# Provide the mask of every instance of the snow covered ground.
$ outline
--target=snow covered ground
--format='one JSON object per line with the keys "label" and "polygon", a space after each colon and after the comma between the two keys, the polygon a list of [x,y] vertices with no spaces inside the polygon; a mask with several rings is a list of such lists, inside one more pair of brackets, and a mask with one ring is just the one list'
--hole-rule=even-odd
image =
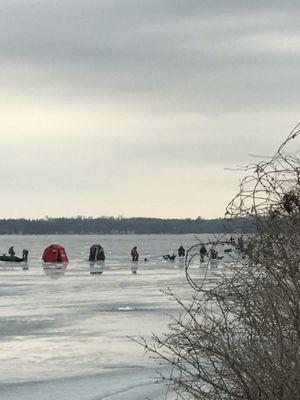
{"label": "snow covered ground", "polygon": [[[29,270],[24,270],[18,265],[0,263],[0,400],[71,400],[124,400],[165,399],[166,389],[163,385],[154,384],[160,367],[152,362],[144,352],[132,339],[142,336],[150,337],[152,332],[158,333],[167,330],[168,319],[166,315],[180,312],[176,304],[160,290],[169,287],[183,298],[189,298],[191,291],[185,279],[183,263],[162,260],[161,256],[177,249],[182,243],[186,248],[197,240],[191,235],[106,236],[0,236],[0,253],[5,252],[12,243],[18,256],[24,246],[29,249]],[[44,248],[53,242],[64,245],[71,261],[63,275],[54,277],[44,274],[41,262],[41,255]],[[103,274],[91,275],[87,260],[90,244],[99,243],[104,247],[107,257]],[[131,273],[130,250],[136,243],[142,257],[136,275]],[[170,393],[166,399],[176,398]],[[201,276],[201,267],[195,272]],[[143,262],[145,256],[149,262]]]}

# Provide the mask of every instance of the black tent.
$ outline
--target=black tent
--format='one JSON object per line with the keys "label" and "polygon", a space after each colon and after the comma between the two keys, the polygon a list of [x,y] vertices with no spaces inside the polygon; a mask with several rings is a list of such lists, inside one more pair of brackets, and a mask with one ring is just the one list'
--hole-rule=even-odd
{"label": "black tent", "polygon": [[101,245],[97,244],[96,244],[92,246],[91,245],[89,259],[90,262],[103,261],[105,260],[105,257],[104,250]]}

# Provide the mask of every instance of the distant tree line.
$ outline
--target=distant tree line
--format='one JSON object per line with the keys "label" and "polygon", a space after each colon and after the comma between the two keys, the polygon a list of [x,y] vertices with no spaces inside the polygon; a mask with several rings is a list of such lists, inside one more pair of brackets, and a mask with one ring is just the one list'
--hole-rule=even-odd
{"label": "distant tree line", "polygon": [[4,219],[0,220],[0,234],[183,234],[192,233],[196,234],[207,233],[232,233],[230,232],[250,233],[254,231],[252,224],[244,219],[226,220],[225,218],[209,219],[195,218],[197,219],[171,219],[149,218],[121,218],[107,217],[93,218],[78,217],[74,218],[56,218],[34,219]]}

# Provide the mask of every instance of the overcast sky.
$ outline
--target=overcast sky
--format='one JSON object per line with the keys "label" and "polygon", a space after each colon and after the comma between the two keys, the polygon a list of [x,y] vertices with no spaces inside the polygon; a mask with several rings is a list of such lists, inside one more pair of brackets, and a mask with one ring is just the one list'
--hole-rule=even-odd
{"label": "overcast sky", "polygon": [[271,155],[299,120],[300,90],[300,6],[298,1],[137,0],[0,0],[0,66],[1,198],[0,217],[74,216],[78,215],[93,216],[109,215],[171,217],[210,217],[223,216],[226,205],[237,192],[240,174],[226,169],[252,162],[249,153]]}

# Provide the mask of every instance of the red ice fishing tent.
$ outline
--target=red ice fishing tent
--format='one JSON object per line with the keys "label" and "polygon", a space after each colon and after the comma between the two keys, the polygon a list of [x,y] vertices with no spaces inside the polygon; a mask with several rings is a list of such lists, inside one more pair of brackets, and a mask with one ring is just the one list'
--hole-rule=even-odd
{"label": "red ice fishing tent", "polygon": [[51,245],[45,249],[42,257],[43,261],[49,263],[64,263],[68,262],[68,258],[66,252],[64,248],[58,244],[53,244]]}

